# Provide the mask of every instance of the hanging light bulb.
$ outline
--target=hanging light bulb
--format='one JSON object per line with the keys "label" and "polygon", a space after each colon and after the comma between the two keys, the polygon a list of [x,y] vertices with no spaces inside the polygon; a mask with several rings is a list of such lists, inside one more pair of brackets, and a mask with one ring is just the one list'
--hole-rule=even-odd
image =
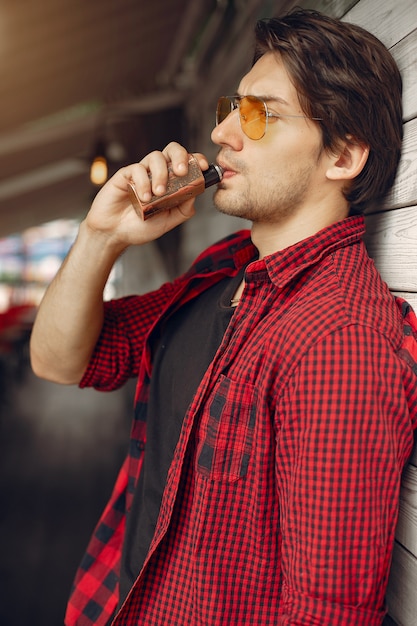
{"label": "hanging light bulb", "polygon": [[105,152],[105,146],[103,141],[99,140],[96,145],[94,156],[90,168],[90,179],[93,184],[99,186],[103,185],[107,181],[108,175],[108,164]]}

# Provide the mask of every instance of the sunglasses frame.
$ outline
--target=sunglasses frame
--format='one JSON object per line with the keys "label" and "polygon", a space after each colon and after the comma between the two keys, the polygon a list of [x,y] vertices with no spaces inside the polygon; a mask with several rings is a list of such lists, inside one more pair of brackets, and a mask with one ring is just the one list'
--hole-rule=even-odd
{"label": "sunglasses frame", "polygon": [[[265,136],[268,126],[268,118],[294,118],[309,119],[315,121],[322,121],[322,118],[314,117],[310,117],[302,115],[290,114],[278,114],[270,112],[265,101],[261,97],[250,95],[235,95],[233,96],[221,96],[218,100],[216,110],[216,126],[223,122],[227,118],[229,114],[236,110],[239,112],[239,120],[240,126],[243,132],[249,139],[258,140]],[[261,103],[265,117],[265,121],[262,135],[253,138],[248,132],[248,125],[241,111],[240,102],[245,101]],[[224,116],[220,114],[221,105],[228,101],[231,110]]]}

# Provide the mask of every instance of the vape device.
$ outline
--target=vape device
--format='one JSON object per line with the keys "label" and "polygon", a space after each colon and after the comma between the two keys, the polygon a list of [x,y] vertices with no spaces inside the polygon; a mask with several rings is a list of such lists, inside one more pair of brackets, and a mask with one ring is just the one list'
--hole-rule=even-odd
{"label": "vape device", "polygon": [[176,176],[172,171],[171,167],[167,168],[169,173],[167,186],[165,195],[157,196],[153,195],[150,201],[146,202],[142,202],[137,195],[134,183],[128,183],[128,190],[131,202],[137,213],[145,220],[154,215],[162,211],[170,209],[187,200],[200,194],[208,187],[218,183],[222,178],[223,172],[220,166],[216,164],[211,164],[207,170],[203,172],[200,168],[196,159],[193,155],[189,155],[189,164],[188,173],[184,176]]}

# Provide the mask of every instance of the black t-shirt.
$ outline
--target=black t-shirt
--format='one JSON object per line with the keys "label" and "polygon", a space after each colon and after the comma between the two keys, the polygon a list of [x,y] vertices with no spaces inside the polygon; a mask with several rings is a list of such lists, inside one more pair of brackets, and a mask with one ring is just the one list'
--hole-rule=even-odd
{"label": "black t-shirt", "polygon": [[147,439],[144,463],[128,517],[121,565],[119,605],[123,602],[139,573],[146,557],[154,532],[168,471],[180,433],[184,417],[195,392],[219,346],[234,310],[230,305],[230,300],[243,277],[244,269],[235,278],[227,277],[211,287],[198,297],[187,303],[167,319],[153,348],[153,366],[149,401],[147,409]]}

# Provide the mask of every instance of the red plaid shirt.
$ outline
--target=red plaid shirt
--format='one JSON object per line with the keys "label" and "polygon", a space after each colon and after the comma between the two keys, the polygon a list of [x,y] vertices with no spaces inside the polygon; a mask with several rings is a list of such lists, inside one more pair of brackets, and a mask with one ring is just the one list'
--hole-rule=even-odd
{"label": "red plaid shirt", "polygon": [[66,626],[103,625],[110,623],[118,600],[118,576],[126,515],[142,464],[145,444],[145,425],[151,361],[146,341],[158,321],[225,275],[233,275],[249,260],[244,296],[236,310],[218,352],[203,379],[188,410],[168,476],[155,533],[144,567],[113,623],[119,626],[151,625],[200,626],[295,624],[372,626],[383,622],[385,593],[396,524],[401,473],[413,446],[413,430],[417,423],[416,339],[407,320],[416,321],[407,304],[394,300],[369,259],[361,238],[364,228],[363,217],[351,217],[291,247],[258,261],[247,231],[231,236],[202,254],[187,274],[153,293],[107,303],[104,330],[82,384],[108,390],[120,385],[130,376],[139,375],[130,453],[76,576],[66,615]]}

